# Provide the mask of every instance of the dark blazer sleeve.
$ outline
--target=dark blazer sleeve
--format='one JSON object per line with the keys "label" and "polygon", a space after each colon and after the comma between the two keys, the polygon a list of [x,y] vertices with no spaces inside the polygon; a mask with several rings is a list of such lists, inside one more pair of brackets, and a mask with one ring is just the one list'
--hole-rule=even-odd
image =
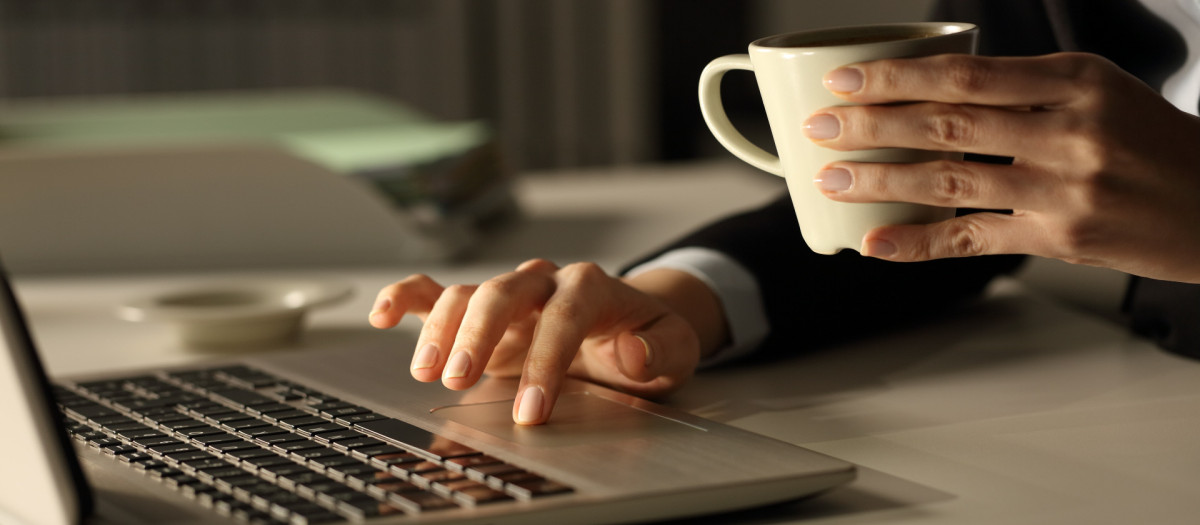
{"label": "dark blazer sleeve", "polygon": [[951,259],[918,263],[895,263],[861,256],[851,251],[844,251],[836,255],[820,255],[811,251],[803,241],[790,199],[785,195],[764,207],[728,217],[691,233],[634,263],[638,264],[673,249],[688,247],[704,247],[724,253],[743,265],[757,279],[770,328],[769,335],[760,348],[759,354],[790,353],[823,346],[924,320],[962,303],[979,293],[993,277],[1015,269],[1023,258],[1019,256],[997,256]]}

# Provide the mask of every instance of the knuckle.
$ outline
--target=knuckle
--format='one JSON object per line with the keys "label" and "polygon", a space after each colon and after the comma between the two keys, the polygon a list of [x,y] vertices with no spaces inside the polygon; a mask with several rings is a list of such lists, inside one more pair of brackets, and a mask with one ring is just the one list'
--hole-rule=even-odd
{"label": "knuckle", "polygon": [[951,90],[961,96],[967,96],[977,92],[992,84],[994,80],[995,72],[988,61],[980,60],[976,57],[961,55],[947,55],[941,58],[945,61],[946,78],[947,84]]}
{"label": "knuckle", "polygon": [[973,172],[961,163],[946,161],[941,161],[934,166],[933,181],[931,191],[932,197],[941,205],[951,205],[975,200],[978,196],[980,191],[978,181]]}
{"label": "knuckle", "polygon": [[510,276],[506,275],[491,279],[480,284],[476,292],[476,296],[487,296],[508,297],[513,295],[517,291],[518,285]]}
{"label": "knuckle", "polygon": [[546,270],[553,271],[558,269],[556,265],[553,262],[543,258],[535,258],[523,262],[515,269],[520,272],[529,271],[539,271]]}
{"label": "knuckle", "polygon": [[938,105],[937,109],[930,115],[926,132],[929,139],[935,144],[950,149],[957,149],[969,147],[975,144],[976,129],[971,112],[964,107],[956,105]]}
{"label": "knuckle", "polygon": [[589,288],[597,285],[608,277],[607,273],[596,263],[588,262],[571,263],[560,270],[560,276],[565,286],[573,288]]}
{"label": "knuckle", "polygon": [[1076,81],[1076,85],[1090,85],[1094,82],[1104,80],[1112,70],[1113,64],[1108,60],[1098,55],[1087,53],[1072,52],[1068,53],[1061,53],[1053,57],[1061,60],[1060,69],[1069,78]]}
{"label": "knuckle", "polygon": [[461,299],[470,297],[473,293],[475,287],[462,284],[454,284],[445,288],[442,295],[451,299]]}
{"label": "knuckle", "polygon": [[979,223],[968,216],[952,222],[948,225],[946,234],[948,254],[953,257],[982,255],[988,252],[983,229]]}

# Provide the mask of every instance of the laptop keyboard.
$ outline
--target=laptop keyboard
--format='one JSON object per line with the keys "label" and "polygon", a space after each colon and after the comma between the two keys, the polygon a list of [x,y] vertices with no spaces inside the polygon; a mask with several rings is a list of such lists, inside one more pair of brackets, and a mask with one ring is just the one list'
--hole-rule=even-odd
{"label": "laptop keyboard", "polygon": [[484,505],[510,505],[572,492],[572,488],[417,427],[249,367],[237,366],[177,371],[55,386],[56,399],[67,418],[67,431],[76,440],[144,474],[219,514],[250,522],[299,524],[346,520],[359,521],[379,516],[411,515]]}

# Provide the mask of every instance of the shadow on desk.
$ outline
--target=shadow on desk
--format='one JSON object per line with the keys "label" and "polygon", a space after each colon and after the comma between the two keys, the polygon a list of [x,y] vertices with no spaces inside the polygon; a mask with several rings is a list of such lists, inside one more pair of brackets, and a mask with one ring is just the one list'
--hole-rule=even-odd
{"label": "shadow on desk", "polygon": [[1119,325],[1070,310],[1038,296],[1026,293],[997,297],[966,306],[943,320],[889,335],[790,358],[701,372],[692,382],[668,401],[673,405],[706,418],[729,423],[793,443],[804,444],[987,419],[1057,408],[1103,393],[1109,385],[1120,382],[1122,355],[1129,352],[1154,352]]}
{"label": "shadow on desk", "polygon": [[[836,488],[808,498],[770,506],[686,519],[657,522],[656,525],[711,525],[735,523],[743,525],[757,525],[791,523],[841,516],[887,511],[895,512],[899,511],[909,518],[920,518],[924,512],[921,506],[955,499],[954,495],[875,470],[858,466],[858,479],[853,484]],[[903,491],[904,501],[891,498],[858,487],[862,485],[899,487]]]}

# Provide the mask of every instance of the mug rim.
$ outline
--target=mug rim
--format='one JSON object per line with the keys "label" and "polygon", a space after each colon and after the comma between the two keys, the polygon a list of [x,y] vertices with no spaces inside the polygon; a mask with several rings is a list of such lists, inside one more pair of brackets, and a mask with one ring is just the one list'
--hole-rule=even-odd
{"label": "mug rim", "polygon": [[978,25],[962,22],[910,22],[906,23],[893,23],[852,25],[790,32],[760,38],[751,42],[750,46],[754,48],[771,49],[795,49],[800,48],[817,49],[865,46],[893,43],[897,40],[865,42],[830,45],[805,45],[806,42],[834,39],[845,36],[849,33],[860,36],[900,34],[914,30],[922,30],[937,34],[906,40],[925,40],[945,38],[970,32],[978,29]]}

